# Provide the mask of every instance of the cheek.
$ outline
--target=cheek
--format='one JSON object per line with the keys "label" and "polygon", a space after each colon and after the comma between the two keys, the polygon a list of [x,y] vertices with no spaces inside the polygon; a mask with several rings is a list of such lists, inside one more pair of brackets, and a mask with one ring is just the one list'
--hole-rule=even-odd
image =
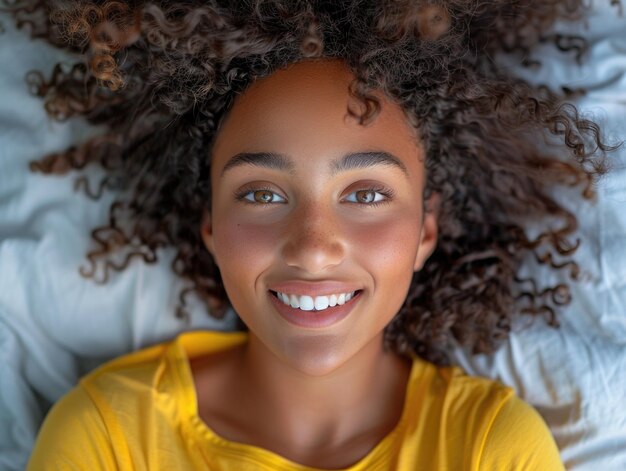
{"label": "cheek", "polygon": [[407,217],[402,219],[395,218],[384,224],[371,225],[368,230],[354,237],[358,237],[358,246],[354,252],[358,258],[358,264],[362,265],[371,275],[374,285],[374,299],[378,299],[375,309],[378,315],[381,327],[387,324],[400,309],[405,301],[414,274],[413,269],[418,247],[420,232],[420,226],[417,218],[412,219]]}
{"label": "cheek", "polygon": [[[220,230],[215,235],[215,251],[221,266],[228,271],[234,269],[241,272],[237,275],[245,276],[246,272],[255,273],[250,267],[266,265],[272,255],[276,245],[276,236],[275,229],[270,225],[243,223],[226,219],[220,222]],[[222,276],[228,276],[224,272]]]}
{"label": "cheek", "polygon": [[387,277],[396,273],[406,275],[408,270],[411,274],[419,239],[419,226],[417,222],[408,217],[388,219],[354,229],[350,237],[353,242],[355,255],[361,258],[362,262],[372,269],[374,276],[378,272],[386,272]]}

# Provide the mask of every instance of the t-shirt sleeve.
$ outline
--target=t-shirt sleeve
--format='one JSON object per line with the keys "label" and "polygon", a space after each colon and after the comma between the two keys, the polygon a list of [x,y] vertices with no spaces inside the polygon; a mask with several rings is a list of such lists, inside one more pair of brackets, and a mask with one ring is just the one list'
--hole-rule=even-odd
{"label": "t-shirt sleeve", "polygon": [[110,439],[104,422],[96,406],[83,388],[78,386],[56,403],[47,415],[41,428],[27,467],[27,471],[70,470],[114,470],[118,469]]}
{"label": "t-shirt sleeve", "polygon": [[560,471],[565,469],[559,455],[559,451],[548,427],[537,411],[515,395],[511,395],[508,400],[504,403],[495,417],[485,439],[479,470],[495,470],[522,471]]}

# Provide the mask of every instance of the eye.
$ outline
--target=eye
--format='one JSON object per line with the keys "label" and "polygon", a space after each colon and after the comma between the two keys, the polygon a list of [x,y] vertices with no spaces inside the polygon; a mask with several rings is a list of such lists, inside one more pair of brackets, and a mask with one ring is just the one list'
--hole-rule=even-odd
{"label": "eye", "polygon": [[243,192],[239,195],[239,199],[242,199],[250,202],[251,203],[266,204],[279,203],[286,203],[285,198],[274,192],[265,188],[257,190],[248,190]]}
{"label": "eye", "polygon": [[[380,187],[373,187],[355,191],[348,196],[347,201],[368,206],[376,206],[389,203],[393,195],[393,191],[389,189]],[[355,195],[355,199],[350,199],[352,195]]]}

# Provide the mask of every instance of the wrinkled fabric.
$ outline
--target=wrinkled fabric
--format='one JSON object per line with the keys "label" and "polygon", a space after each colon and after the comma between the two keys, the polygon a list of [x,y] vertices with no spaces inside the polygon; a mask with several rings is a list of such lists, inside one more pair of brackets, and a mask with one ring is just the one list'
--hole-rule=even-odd
{"label": "wrinkled fabric", "polygon": [[[573,301],[561,312],[559,330],[550,328],[541,320],[522,330],[529,321],[522,320],[508,342],[496,354],[474,356],[460,348],[454,352],[455,360],[469,373],[498,379],[511,387],[538,410],[550,426],[567,469],[581,471],[600,469],[614,471],[626,470],[626,415],[623,406],[626,393],[626,265],[626,150],[623,145],[618,151],[608,154],[609,173],[599,181],[596,203],[581,203],[577,197],[568,198],[572,190],[561,191],[553,195],[579,218],[578,236],[582,243],[574,259],[584,271],[580,282],[569,281],[566,271],[553,273],[529,260],[523,268],[523,277],[533,275],[541,285],[569,282]],[[579,66],[574,59],[574,52],[564,55],[547,43],[532,54],[543,62],[540,69],[524,69],[508,63],[517,75],[535,84],[548,84],[554,87],[585,88],[589,92],[575,100],[582,116],[593,119],[601,125],[605,142],[615,145],[626,138],[626,18],[607,2],[594,2],[595,10],[583,24],[558,26],[555,30],[585,36],[589,41],[589,49]]]}
{"label": "wrinkled fabric", "polygon": [[[79,385],[54,406],[44,423],[28,467],[32,471],[71,469],[142,471],[161,469],[209,469],[215,471],[323,471],[286,458],[277,453],[252,444],[232,441],[215,433],[199,416],[194,381],[189,364],[191,358],[203,357],[208,362],[212,353],[222,352],[247,341],[247,333],[219,333],[206,331],[183,334],[175,341],[130,354],[105,365],[81,380]],[[362,458],[344,469],[348,471],[413,471],[417,469],[451,471],[505,470],[512,471],[564,470],[555,443],[539,414],[517,397],[510,388],[488,379],[465,376],[458,367],[439,368],[419,358],[414,358],[406,390],[401,417],[395,427]]]}

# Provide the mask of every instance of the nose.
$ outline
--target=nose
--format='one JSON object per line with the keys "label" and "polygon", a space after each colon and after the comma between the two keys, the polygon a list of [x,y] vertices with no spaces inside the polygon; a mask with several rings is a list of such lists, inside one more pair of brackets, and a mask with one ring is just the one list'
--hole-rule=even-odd
{"label": "nose", "polygon": [[312,204],[295,209],[290,221],[286,228],[285,240],[282,250],[285,263],[289,266],[311,273],[318,273],[340,264],[344,258],[345,252],[345,243],[342,233],[342,223],[338,216],[334,214],[332,208],[327,208],[320,207],[318,202],[318,206]]}

